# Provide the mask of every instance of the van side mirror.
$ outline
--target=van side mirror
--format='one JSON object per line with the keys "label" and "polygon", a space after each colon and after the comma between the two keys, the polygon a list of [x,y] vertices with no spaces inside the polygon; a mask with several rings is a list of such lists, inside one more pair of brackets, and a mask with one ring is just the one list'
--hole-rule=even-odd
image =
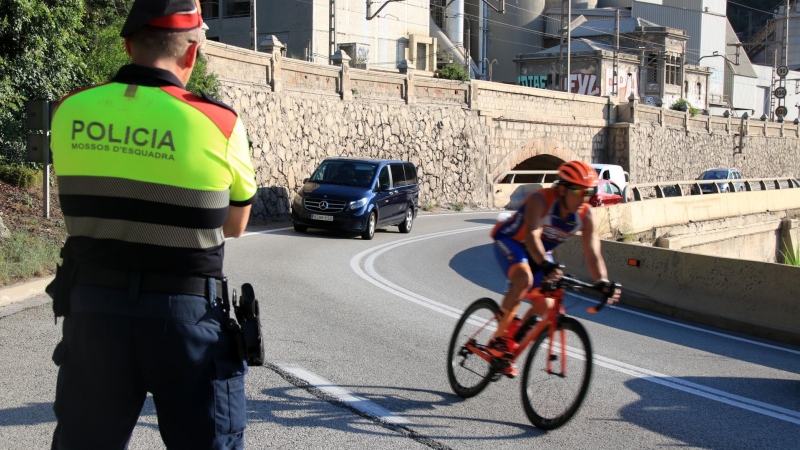
{"label": "van side mirror", "polygon": [[382,184],[384,185],[380,185],[379,189],[381,190],[379,191],[387,191],[391,190],[391,186],[388,184]]}
{"label": "van side mirror", "polygon": [[302,183],[305,184],[308,182],[309,178],[307,177],[305,178],[303,178]]}

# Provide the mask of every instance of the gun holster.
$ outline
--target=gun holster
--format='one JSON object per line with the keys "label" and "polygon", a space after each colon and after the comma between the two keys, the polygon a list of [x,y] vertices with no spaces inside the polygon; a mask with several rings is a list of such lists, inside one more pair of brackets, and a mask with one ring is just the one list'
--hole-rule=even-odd
{"label": "gun holster", "polygon": [[232,301],[228,301],[227,286],[227,280],[223,278],[223,301],[229,312],[232,305],[235,317],[229,317],[226,327],[233,334],[236,350],[240,358],[246,361],[249,366],[263,366],[265,360],[261,325],[260,320],[260,310],[258,301],[255,296],[252,286],[248,283],[243,284],[241,288],[242,292],[238,303],[236,290],[234,288]]}
{"label": "gun holster", "polygon": [[52,305],[56,322],[59,317],[64,317],[69,314],[70,304],[70,294],[74,283],[77,266],[75,260],[71,257],[68,244],[65,244],[60,253],[62,260],[62,264],[57,266],[55,279],[45,288],[45,292],[53,299]]}

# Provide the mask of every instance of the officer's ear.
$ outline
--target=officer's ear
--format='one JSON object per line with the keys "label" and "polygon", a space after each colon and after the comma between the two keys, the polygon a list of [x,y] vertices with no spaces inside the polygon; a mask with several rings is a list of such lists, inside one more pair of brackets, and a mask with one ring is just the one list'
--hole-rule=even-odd
{"label": "officer's ear", "polygon": [[125,39],[124,37],[124,46],[126,54],[130,57],[132,56],[132,52],[130,39],[126,37]]}
{"label": "officer's ear", "polygon": [[199,50],[200,44],[197,42],[192,41],[184,57],[185,58],[184,63],[184,67],[189,68],[193,68],[197,60],[199,54]]}

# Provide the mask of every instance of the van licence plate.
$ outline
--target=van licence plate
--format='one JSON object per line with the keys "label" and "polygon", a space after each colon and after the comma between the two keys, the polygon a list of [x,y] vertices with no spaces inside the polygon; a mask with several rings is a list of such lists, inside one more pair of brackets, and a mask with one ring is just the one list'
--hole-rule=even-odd
{"label": "van licence plate", "polygon": [[326,221],[333,221],[333,216],[325,215],[312,214],[311,217],[311,219],[315,220]]}

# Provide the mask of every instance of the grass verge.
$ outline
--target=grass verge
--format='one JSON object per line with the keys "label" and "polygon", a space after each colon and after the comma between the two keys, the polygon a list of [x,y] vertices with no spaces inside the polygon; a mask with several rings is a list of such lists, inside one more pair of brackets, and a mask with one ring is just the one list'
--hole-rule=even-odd
{"label": "grass verge", "polygon": [[7,239],[0,241],[0,286],[10,285],[23,280],[45,276],[55,272],[56,263],[60,260],[59,255],[61,244],[57,242],[38,235],[20,231],[12,231],[11,236]]}

